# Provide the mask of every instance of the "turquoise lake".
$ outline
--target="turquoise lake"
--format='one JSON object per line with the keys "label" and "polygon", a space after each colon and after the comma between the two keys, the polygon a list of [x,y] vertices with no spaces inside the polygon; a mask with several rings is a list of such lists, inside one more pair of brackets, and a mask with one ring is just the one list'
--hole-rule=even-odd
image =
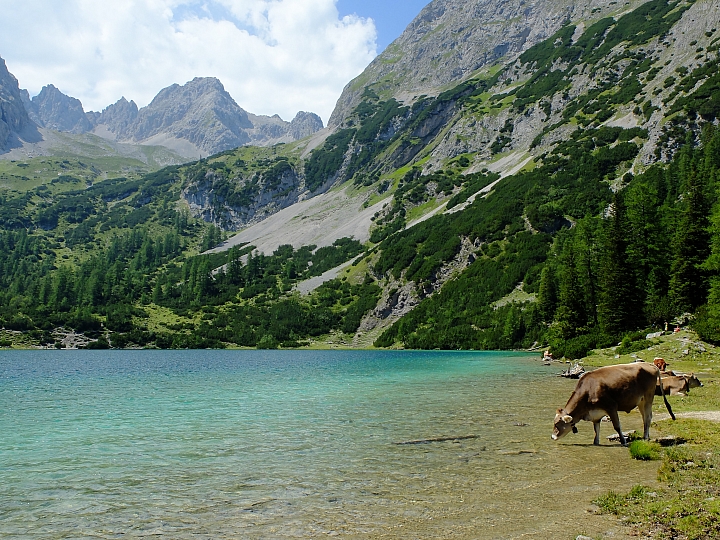
{"label": "turquoise lake", "polygon": [[[0,538],[20,539],[109,538],[153,538],[192,539],[349,537],[358,538],[574,538],[578,534],[597,534],[615,527],[609,518],[587,514],[590,500],[609,489],[624,489],[654,475],[652,466],[631,461],[625,449],[606,442],[601,448],[592,448],[592,425],[580,425],[581,433],[558,444],[549,439],[554,409],[565,404],[575,383],[555,376],[560,367],[546,368],[533,356],[513,353],[368,351],[0,351]],[[622,415],[624,429],[635,428],[640,418]],[[624,464],[623,476],[604,474],[620,462]],[[396,443],[453,437],[458,439],[405,445]],[[568,511],[578,514],[582,521],[567,526]]]}

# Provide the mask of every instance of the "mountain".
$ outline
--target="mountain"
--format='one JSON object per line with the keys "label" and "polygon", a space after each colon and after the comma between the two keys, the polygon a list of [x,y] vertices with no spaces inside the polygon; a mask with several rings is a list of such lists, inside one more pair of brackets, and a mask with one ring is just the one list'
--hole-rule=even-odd
{"label": "mountain", "polygon": [[[532,34],[516,40],[476,72],[449,72],[440,88],[415,96],[414,75],[406,83],[389,75],[377,82],[375,62],[339,104],[332,127],[300,141],[266,147],[242,146],[136,178],[59,180],[35,186],[27,163],[14,164],[15,192],[4,192],[0,213],[0,313],[6,328],[48,343],[70,328],[87,333],[97,346],[218,347],[228,346],[293,347],[313,340],[359,346],[461,349],[514,349],[550,346],[556,355],[575,359],[593,348],[622,342],[624,351],[648,349],[647,328],[691,320],[703,337],[720,342],[719,190],[720,186],[720,79],[717,68],[720,45],[720,5],[708,0],[589,4],[540,0],[527,5],[528,16],[545,17],[548,35]],[[446,57],[453,64],[454,25],[464,18],[473,27],[474,5],[434,0],[398,43],[417,44],[419,71],[427,59]],[[144,116],[147,136],[174,128],[179,117],[195,114],[176,97],[176,107],[159,103]],[[519,16],[512,4],[498,1],[481,4],[510,37]],[[474,31],[479,43],[464,55],[484,58],[491,43],[479,38],[495,33],[491,19]],[[212,102],[231,108],[214,82],[204,81]],[[447,21],[435,29],[421,54],[427,20]],[[183,94],[182,87],[170,88],[167,95]],[[280,134],[272,124],[263,137]],[[241,121],[257,126],[249,113]],[[132,102],[121,105],[133,114]]]}
{"label": "mountain", "polygon": [[8,71],[4,60],[0,57],[0,151],[4,150],[13,143],[13,138],[22,137],[34,140],[37,136],[34,129],[34,125],[25,109],[23,101],[23,94],[19,88],[17,79]]}
{"label": "mountain", "polygon": [[[291,122],[284,121],[277,114],[271,117],[251,114],[242,109],[227,92],[220,81],[214,78],[197,78],[184,85],[175,84],[160,91],[149,105],[139,109],[134,101],[129,101],[124,97],[100,112],[85,112],[80,101],[64,94],[51,84],[44,87],[39,94],[31,99],[27,92],[19,89],[17,81],[7,70],[3,60],[0,84],[0,90],[6,97],[4,101],[8,119],[13,126],[0,131],[0,136],[6,142],[11,131],[36,126],[56,132],[81,135],[91,133],[118,143],[151,146],[163,146],[189,159],[198,158],[244,145],[268,146],[291,142],[312,135],[323,128],[322,120],[314,113],[300,111]],[[30,138],[36,143],[40,136],[36,134]],[[18,103],[24,106],[24,110],[17,108]]]}
{"label": "mountain", "polygon": [[64,94],[51,84],[42,88],[41,92],[30,100],[26,98],[24,102],[28,113],[32,120],[41,127],[47,128],[55,131],[79,134],[91,131],[93,126],[84,111],[80,101]]}
{"label": "mountain", "polygon": [[362,74],[346,86],[327,125],[335,127],[360,103],[362,93],[369,88],[384,98],[394,98],[402,102],[412,102],[422,95],[433,96],[477,74],[480,70],[508,62],[533,45],[547,38],[568,22],[597,20],[605,16],[625,11],[639,4],[641,0],[619,3],[612,0],[562,0],[554,2],[543,0],[511,0],[504,2],[493,0],[435,0],[428,4],[406,29],[403,34],[375,59]]}
{"label": "mountain", "polygon": [[78,134],[91,132],[114,141],[136,144],[165,146],[189,158],[197,158],[248,144],[263,146],[293,141],[311,134],[323,128],[321,119],[313,113],[300,112],[292,122],[285,122],[277,115],[270,117],[249,114],[239,106],[227,92],[220,81],[214,78],[196,78],[184,85],[175,84],[160,91],[149,105],[139,109],[135,103],[122,98],[102,111],[85,113],[79,100],[65,95],[52,85],[45,86],[40,94],[25,102],[29,115],[39,126],[58,131]]}
{"label": "mountain", "polygon": [[290,123],[284,121],[278,116],[271,117],[252,115],[241,108],[226,91],[220,81],[214,78],[197,78],[184,85],[175,84],[160,91],[149,105],[138,110],[134,102],[127,102],[124,98],[103,111],[95,120],[98,129],[111,133],[117,140],[145,144],[162,144],[183,153],[204,156],[248,144],[263,146],[293,141],[322,129],[322,121],[312,113],[301,113]]}
{"label": "mountain", "polygon": [[[307,136],[323,128],[322,122],[316,114],[300,112],[292,123],[285,122],[276,115],[272,117],[252,115],[239,107],[216,78],[197,78],[183,86],[173,85],[161,91],[148,106],[139,110],[135,119],[126,129],[116,133],[119,139],[147,143],[158,141],[167,146],[173,146],[172,141],[188,142],[196,147],[201,155],[207,155],[244,145],[266,146],[296,140],[295,135]],[[103,122],[105,111],[98,121]]]}
{"label": "mountain", "polygon": [[138,108],[134,101],[128,102],[124,96],[120,100],[104,109],[102,113],[92,112],[86,113],[95,127],[101,131],[103,127],[110,133],[112,137],[127,138],[131,132],[138,116]]}

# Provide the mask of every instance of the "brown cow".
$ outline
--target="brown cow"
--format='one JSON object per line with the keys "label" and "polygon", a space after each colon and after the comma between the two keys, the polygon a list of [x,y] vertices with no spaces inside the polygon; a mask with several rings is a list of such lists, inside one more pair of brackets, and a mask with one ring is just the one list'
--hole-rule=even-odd
{"label": "brown cow", "polygon": [[653,360],[653,364],[657,366],[660,370],[662,372],[666,371],[667,365],[667,363],[663,358],[657,357]]}
{"label": "brown cow", "polygon": [[686,374],[676,374],[673,372],[667,372],[669,375],[661,377],[662,383],[662,389],[659,384],[656,386],[655,395],[662,395],[662,391],[665,390],[667,394],[672,396],[677,395],[683,396],[690,392],[690,388],[702,387],[703,385],[696,375],[694,373]]}
{"label": "brown cow", "polygon": [[[649,439],[649,432],[652,415],[652,406],[656,384],[661,381],[659,368],[650,363],[633,363],[603,367],[587,373],[579,379],[575,389],[564,408],[558,409],[554,421],[553,440],[558,440],[570,431],[577,432],[575,424],[581,420],[593,421],[595,434],[594,444],[599,446],[600,432],[600,421],[605,415],[609,416],[622,444],[628,444],[620,426],[618,411],[629,412],[638,406],[643,419],[645,439]],[[676,419],[663,392],[663,398],[668,411],[673,419]]]}

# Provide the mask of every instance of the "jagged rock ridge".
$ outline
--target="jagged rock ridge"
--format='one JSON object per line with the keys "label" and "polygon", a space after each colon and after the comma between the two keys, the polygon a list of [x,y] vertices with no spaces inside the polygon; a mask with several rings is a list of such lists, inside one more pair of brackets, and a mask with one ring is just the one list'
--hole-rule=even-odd
{"label": "jagged rock ridge", "polygon": [[94,116],[96,133],[111,137],[119,141],[164,145],[193,156],[193,149],[198,157],[205,156],[244,145],[266,146],[283,142],[291,142],[322,129],[323,125],[319,117],[312,113],[300,112],[292,122],[286,122],[276,115],[272,117],[254,115],[241,108],[227,92],[217,78],[196,78],[184,85],[175,84],[160,91],[148,106],[138,109],[136,104],[123,98]]}
{"label": "jagged rock ridge", "polygon": [[29,117],[24,105],[23,95],[19,87],[17,79],[8,71],[4,60],[0,57],[0,150],[6,149],[12,142],[12,137],[33,138],[33,123]]}
{"label": "jagged rock ridge", "polygon": [[31,99],[26,90],[20,90],[16,78],[9,74],[3,60],[0,72],[0,93],[3,110],[3,125],[0,129],[0,148],[4,148],[11,133],[18,133],[24,129],[33,129],[34,125],[54,131],[77,134],[92,133],[117,142],[165,146],[188,158],[202,157],[244,145],[267,146],[295,141],[323,129],[322,120],[316,114],[302,111],[290,122],[283,121],[277,114],[271,117],[248,113],[239,106],[216,78],[196,78],[184,85],[175,84],[160,91],[148,106],[139,109],[134,101],[129,101],[124,97],[100,112],[85,112],[80,101],[63,93],[52,84],[45,86],[39,94]]}
{"label": "jagged rock ridge", "polygon": [[54,85],[50,84],[42,88],[41,92],[31,100],[27,98],[23,100],[29,116],[38,126],[58,131],[79,134],[91,131],[94,126],[84,112],[81,102],[77,99],[66,95],[57,89]]}
{"label": "jagged rock ridge", "polygon": [[513,59],[525,50],[555,33],[564,23],[576,21],[593,21],[619,11],[626,11],[644,1],[640,0],[619,3],[612,0],[512,0],[499,2],[495,0],[435,0],[426,6],[400,37],[372,62],[362,74],[346,86],[328,123],[332,127],[337,127],[360,102],[363,91],[369,87],[385,98],[392,97],[404,102],[414,101],[420,95],[436,95],[444,89],[470,77],[481,69]]}

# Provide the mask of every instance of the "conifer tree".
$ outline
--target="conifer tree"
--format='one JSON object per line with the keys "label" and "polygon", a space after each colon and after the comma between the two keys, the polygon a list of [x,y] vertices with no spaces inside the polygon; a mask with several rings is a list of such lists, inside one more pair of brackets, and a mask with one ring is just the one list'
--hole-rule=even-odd
{"label": "conifer tree", "polygon": [[567,340],[577,336],[587,323],[587,316],[583,299],[583,293],[581,289],[577,266],[577,256],[573,242],[566,242],[561,258],[560,283],[558,305],[555,315],[554,332],[555,336],[563,340]]}
{"label": "conifer tree", "polygon": [[618,192],[613,195],[612,203],[604,226],[603,251],[600,262],[600,290],[598,308],[598,318],[602,331],[610,336],[617,336],[624,331],[635,328],[642,319],[642,305],[640,301],[634,271],[628,259],[628,233],[626,209],[622,192]]}
{"label": "conifer tree", "polygon": [[684,177],[683,208],[678,223],[673,245],[673,256],[670,279],[669,294],[674,307],[678,313],[692,312],[706,302],[708,291],[708,276],[703,264],[710,254],[709,218],[708,197],[704,175],[699,173],[696,163],[688,162],[682,171]]}
{"label": "conifer tree", "polygon": [[538,296],[538,310],[541,320],[548,324],[553,321],[557,304],[557,286],[554,269],[551,264],[546,264],[543,268],[541,274]]}

